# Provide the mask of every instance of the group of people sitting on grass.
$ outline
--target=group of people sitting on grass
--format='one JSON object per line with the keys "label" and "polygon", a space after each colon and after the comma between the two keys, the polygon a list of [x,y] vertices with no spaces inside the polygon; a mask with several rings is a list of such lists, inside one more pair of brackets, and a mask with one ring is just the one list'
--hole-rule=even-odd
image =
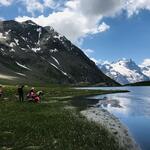
{"label": "group of people sitting on grass", "polygon": [[34,88],[31,88],[31,89],[27,95],[28,102],[29,101],[31,101],[32,103],[32,101],[36,103],[39,103],[41,99],[42,94],[43,96],[43,91],[41,91],[35,92]]}
{"label": "group of people sitting on grass", "polygon": [[[30,102],[32,102],[39,103],[41,100],[41,96],[43,95],[43,91],[38,91],[36,92],[34,88],[33,86],[26,96],[26,100]],[[24,100],[24,85],[19,85],[17,89],[18,97],[19,97],[19,101],[23,102]],[[0,99],[3,95],[3,87],[4,86],[0,85]]]}
{"label": "group of people sitting on grass", "polygon": [[[33,86],[29,92],[28,91],[27,97],[27,101],[32,102],[39,103],[41,99],[42,94],[43,96],[43,91],[40,91],[36,92]],[[24,85],[20,86],[18,86],[18,91],[19,99],[20,101],[24,101],[24,92],[23,88],[24,90]]]}

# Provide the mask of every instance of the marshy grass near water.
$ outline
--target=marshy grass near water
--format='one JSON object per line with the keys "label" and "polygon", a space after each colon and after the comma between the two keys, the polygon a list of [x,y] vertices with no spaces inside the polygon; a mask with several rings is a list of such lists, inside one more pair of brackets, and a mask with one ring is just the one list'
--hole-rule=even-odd
{"label": "marshy grass near water", "polygon": [[[86,118],[85,118],[79,114],[78,109],[66,109],[72,106],[70,104],[71,97],[78,96],[93,95],[105,93],[109,93],[111,91],[105,92],[107,91],[97,90],[93,91],[89,90],[77,90],[65,87],[64,88],[56,87],[47,88],[49,87],[37,88],[35,89],[39,90],[43,90],[45,94],[42,99],[42,102],[38,104],[25,102],[19,102],[15,96],[16,92],[16,86],[6,86],[4,89],[3,99],[0,100],[0,149],[4,150],[8,149],[17,150],[31,149],[50,150],[54,149],[61,150],[100,150],[117,150],[121,149],[116,141],[114,136],[105,129],[105,127],[96,124],[92,122],[88,122]],[[29,88],[25,88],[25,92],[26,94]]]}

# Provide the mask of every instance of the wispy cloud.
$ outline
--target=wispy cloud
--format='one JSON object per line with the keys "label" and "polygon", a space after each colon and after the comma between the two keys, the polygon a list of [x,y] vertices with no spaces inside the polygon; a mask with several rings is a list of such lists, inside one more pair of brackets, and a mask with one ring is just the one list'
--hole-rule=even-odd
{"label": "wispy cloud", "polygon": [[37,11],[38,12],[43,13],[46,8],[51,8],[51,9],[55,8],[58,4],[53,0],[43,0],[42,2],[38,0],[20,0],[20,3],[24,5],[27,11],[28,12],[32,14],[33,17]]}
{"label": "wispy cloud", "polygon": [[8,6],[12,4],[13,0],[0,0],[0,6]]}
{"label": "wispy cloud", "polygon": [[148,59],[144,59],[143,63],[139,66],[145,67],[150,66],[150,58],[146,58]]}
{"label": "wispy cloud", "polygon": [[98,30],[100,32],[104,32],[110,29],[110,26],[108,25],[104,22],[103,23],[99,25]]}
{"label": "wispy cloud", "polygon": [[150,10],[150,0],[129,0],[126,2],[126,6],[125,9],[127,10],[128,14],[129,17],[133,15],[133,14],[137,14],[141,11],[139,10],[145,10],[143,9],[148,10]]}
{"label": "wispy cloud", "polygon": [[82,49],[85,54],[89,57],[90,57],[90,54],[94,53],[94,50],[90,49]]}

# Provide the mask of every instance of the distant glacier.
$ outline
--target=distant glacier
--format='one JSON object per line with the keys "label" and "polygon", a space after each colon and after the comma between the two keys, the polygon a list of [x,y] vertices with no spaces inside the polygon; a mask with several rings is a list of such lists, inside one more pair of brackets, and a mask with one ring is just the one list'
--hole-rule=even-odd
{"label": "distant glacier", "polygon": [[127,59],[123,58],[115,62],[102,61],[98,63],[97,64],[99,68],[100,68],[102,72],[111,78],[115,80],[121,84],[136,83],[134,82],[146,81],[150,80],[150,59],[145,60],[141,65],[137,65],[132,59]]}

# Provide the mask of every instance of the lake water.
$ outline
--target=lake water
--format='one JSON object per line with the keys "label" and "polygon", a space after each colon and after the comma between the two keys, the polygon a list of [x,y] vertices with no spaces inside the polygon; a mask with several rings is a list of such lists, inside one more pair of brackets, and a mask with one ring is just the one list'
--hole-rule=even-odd
{"label": "lake water", "polygon": [[119,105],[122,107],[115,107],[110,105],[110,104],[103,106],[103,107],[120,119],[121,122],[127,127],[137,143],[139,144],[142,150],[150,150],[150,87],[113,87],[115,88],[109,87],[100,88],[95,87],[97,88],[85,88],[88,89],[112,89],[114,90],[119,89],[124,90],[128,90],[131,92],[127,93],[121,93],[113,94],[101,95],[93,97],[91,98],[98,99],[103,99],[110,100],[119,101]]}

